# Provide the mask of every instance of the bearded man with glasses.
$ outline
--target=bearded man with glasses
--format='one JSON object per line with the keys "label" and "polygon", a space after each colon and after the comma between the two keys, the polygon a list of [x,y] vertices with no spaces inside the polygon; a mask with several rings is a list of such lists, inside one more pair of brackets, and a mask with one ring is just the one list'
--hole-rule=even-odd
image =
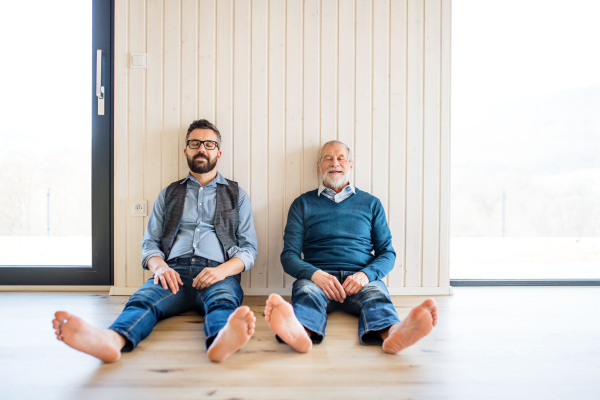
{"label": "bearded man with glasses", "polygon": [[335,140],[325,143],[319,152],[317,168],[322,180],[318,189],[307,192],[296,199],[290,207],[284,234],[284,248],[281,255],[281,262],[285,272],[297,279],[293,284],[291,304],[275,293],[270,296],[265,307],[265,318],[278,340],[288,344],[299,352],[307,352],[324,338],[328,313],[337,309],[359,316],[359,340],[364,345],[380,345],[385,353],[396,354],[428,334],[437,323],[438,310],[434,300],[429,299],[413,309],[403,321],[399,319],[386,287],[381,280],[392,270],[396,256],[382,203],[377,198],[356,188],[348,181],[353,168],[352,153],[344,143]]}
{"label": "bearded man with glasses", "polygon": [[142,267],[153,272],[154,276],[132,295],[121,314],[109,328],[104,330],[93,327],[79,318],[64,311],[56,312],[53,324],[57,338],[72,347],[107,362],[117,361],[123,352],[132,351],[152,330],[158,321],[194,309],[204,315],[204,328],[209,359],[215,362],[223,361],[246,344],[254,332],[256,318],[248,306],[241,306],[243,293],[240,283],[240,273],[253,267],[257,254],[257,241],[250,202],[247,194],[236,182],[223,178],[216,168],[220,156],[221,135],[217,128],[207,120],[197,120],[188,127],[184,152],[190,171],[186,178],[173,183],[161,191],[155,202],[142,243]]}

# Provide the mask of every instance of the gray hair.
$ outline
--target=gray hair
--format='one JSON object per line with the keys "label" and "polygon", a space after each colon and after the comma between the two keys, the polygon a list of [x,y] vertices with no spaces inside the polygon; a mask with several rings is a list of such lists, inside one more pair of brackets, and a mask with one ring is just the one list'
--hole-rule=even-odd
{"label": "gray hair", "polygon": [[320,162],[322,157],[322,153],[324,148],[329,145],[337,145],[337,144],[341,145],[345,147],[347,151],[347,155],[348,161],[352,162],[353,160],[352,153],[350,149],[347,145],[340,141],[336,140],[332,140],[327,142],[320,148],[318,155],[318,160],[316,161]]}

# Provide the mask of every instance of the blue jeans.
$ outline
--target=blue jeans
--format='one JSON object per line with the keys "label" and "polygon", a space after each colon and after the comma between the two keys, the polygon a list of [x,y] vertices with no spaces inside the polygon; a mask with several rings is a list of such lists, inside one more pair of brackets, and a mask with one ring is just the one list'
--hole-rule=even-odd
{"label": "blue jeans", "polygon": [[132,351],[141,341],[149,335],[158,321],[194,309],[204,315],[204,329],[206,336],[206,343],[207,349],[218,333],[225,325],[230,314],[241,305],[243,298],[243,291],[238,280],[235,276],[231,276],[204,289],[196,289],[192,287],[192,280],[205,268],[217,267],[220,263],[198,257],[172,260],[168,262],[169,266],[179,273],[184,284],[174,296],[170,289],[165,290],[160,283],[154,285],[154,278],[150,279],[139,288],[130,298],[123,311],[109,328],[123,336],[127,342],[121,351],[125,352]]}
{"label": "blue jeans", "polygon": [[[392,302],[387,288],[383,282],[378,280],[368,283],[357,293],[346,298],[343,303],[328,299],[323,290],[310,280],[304,279],[294,281],[292,293],[292,303],[295,315],[303,326],[313,332],[311,339],[316,344],[321,343],[324,337],[327,320],[327,314],[337,309],[359,317],[358,333],[360,342],[364,345],[381,345],[383,341],[377,332],[400,322],[398,315]],[[344,280],[356,272],[344,271],[324,271],[336,277],[343,284]]]}

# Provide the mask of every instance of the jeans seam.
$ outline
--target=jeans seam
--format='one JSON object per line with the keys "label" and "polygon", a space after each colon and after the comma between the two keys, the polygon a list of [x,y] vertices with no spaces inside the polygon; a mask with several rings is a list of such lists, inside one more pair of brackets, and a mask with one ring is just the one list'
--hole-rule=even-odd
{"label": "jeans seam", "polygon": [[214,335],[211,335],[210,332],[210,328],[208,324],[206,324],[206,318],[208,313],[207,311],[207,307],[204,299],[200,292],[200,290],[198,290],[198,296],[200,299],[202,303],[202,305],[204,309],[204,324],[205,328],[208,332],[207,339]]}
{"label": "jeans seam", "polygon": [[365,314],[364,313],[364,308],[361,302],[357,300],[349,298],[347,298],[347,300],[359,305],[361,310],[361,316],[363,320],[363,322],[365,326],[365,331],[369,330]]}
{"label": "jeans seam", "polygon": [[326,324],[327,318],[327,305],[326,305],[324,313],[322,314],[323,316],[323,321],[320,327],[319,328],[319,332],[316,332],[320,335],[323,336],[322,331],[323,333],[325,322]]}
{"label": "jeans seam", "polygon": [[147,311],[126,331],[128,333],[142,320],[155,306],[164,300],[174,295],[171,293],[169,293],[169,295],[159,300],[155,303],[151,305]]}

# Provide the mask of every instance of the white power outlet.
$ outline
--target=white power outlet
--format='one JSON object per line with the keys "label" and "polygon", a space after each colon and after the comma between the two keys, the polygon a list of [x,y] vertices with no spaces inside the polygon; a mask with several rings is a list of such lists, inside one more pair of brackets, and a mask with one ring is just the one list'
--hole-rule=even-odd
{"label": "white power outlet", "polygon": [[147,201],[134,201],[132,202],[131,203],[131,216],[136,216],[143,217],[147,216]]}

